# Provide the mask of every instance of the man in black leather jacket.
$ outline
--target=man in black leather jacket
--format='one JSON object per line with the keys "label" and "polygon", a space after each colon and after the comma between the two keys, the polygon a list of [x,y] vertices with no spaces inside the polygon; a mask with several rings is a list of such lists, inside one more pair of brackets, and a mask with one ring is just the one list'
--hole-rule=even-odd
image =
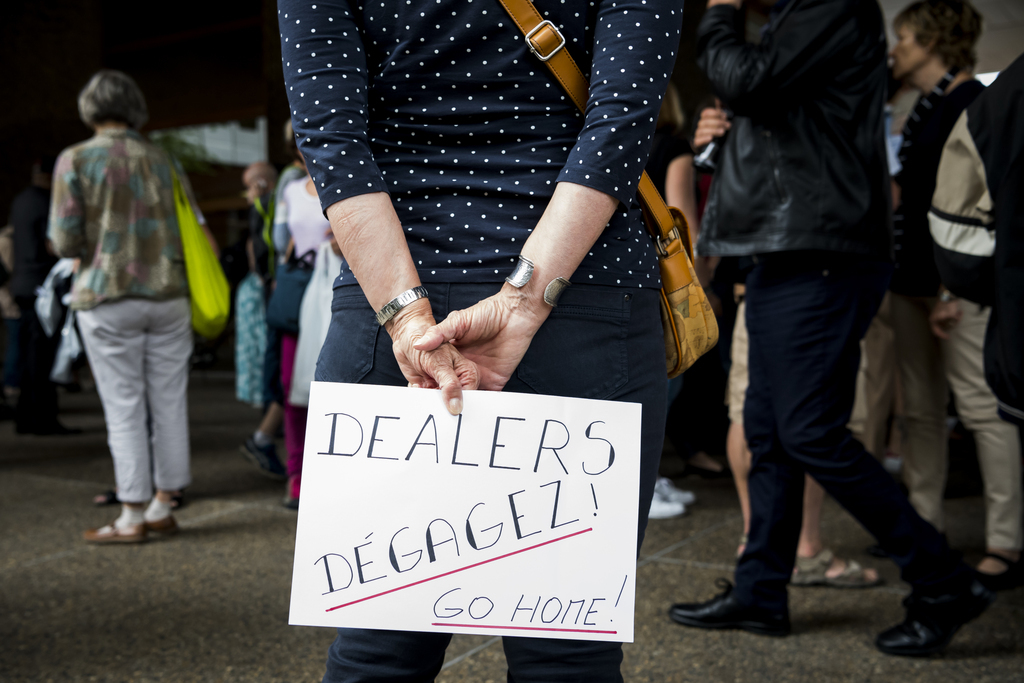
{"label": "man in black leather jacket", "polygon": [[697,250],[707,256],[752,256],[756,264],[746,283],[750,383],[744,409],[744,426],[753,458],[749,479],[751,522],[747,545],[735,572],[736,585],[706,603],[674,605],[669,615],[680,624],[706,628],[738,628],[775,637],[790,632],[786,588],[793,569],[801,520],[804,472],[812,476],[872,533],[901,569],[902,578],[913,586],[905,622],[879,635],[875,645],[885,653],[922,656],[943,649],[959,627],[982,612],[994,599],[934,528],[919,517],[890,476],[846,429],[852,408],[861,339],[878,308],[891,276],[891,207],[882,112],[887,83],[884,23],[876,0],[782,0],[774,4],[760,45],[744,42],[738,0],[710,0],[698,32],[698,60],[721,99],[734,114],[720,152]]}

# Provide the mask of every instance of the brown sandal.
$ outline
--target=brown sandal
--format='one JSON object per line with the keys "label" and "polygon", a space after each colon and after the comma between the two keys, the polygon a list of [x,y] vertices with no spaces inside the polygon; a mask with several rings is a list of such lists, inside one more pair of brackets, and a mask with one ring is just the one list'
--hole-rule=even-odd
{"label": "brown sandal", "polygon": [[795,586],[822,586],[838,588],[864,588],[876,586],[882,583],[881,577],[871,580],[867,578],[863,567],[854,560],[839,560],[845,563],[845,568],[839,575],[832,577],[826,575],[836,557],[830,549],[824,549],[816,555],[809,558],[797,557],[795,569],[791,579],[791,584]]}
{"label": "brown sandal", "polygon": [[164,535],[169,535],[177,533],[180,529],[172,515],[168,515],[166,518],[152,522],[145,522],[144,525],[147,532],[153,532]]}
{"label": "brown sandal", "polygon": [[86,530],[82,535],[87,542],[101,544],[124,543],[138,543],[146,541],[147,528],[145,524],[132,525],[124,529],[119,529],[114,522],[103,527]]}

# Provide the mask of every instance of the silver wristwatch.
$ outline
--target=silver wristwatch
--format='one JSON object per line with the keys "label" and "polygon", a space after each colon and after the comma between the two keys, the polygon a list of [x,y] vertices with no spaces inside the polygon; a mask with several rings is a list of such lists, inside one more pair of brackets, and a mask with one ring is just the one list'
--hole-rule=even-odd
{"label": "silver wristwatch", "polygon": [[379,325],[383,326],[397,314],[401,310],[419,299],[428,297],[427,290],[422,286],[419,286],[406,290],[390,301],[375,314]]}

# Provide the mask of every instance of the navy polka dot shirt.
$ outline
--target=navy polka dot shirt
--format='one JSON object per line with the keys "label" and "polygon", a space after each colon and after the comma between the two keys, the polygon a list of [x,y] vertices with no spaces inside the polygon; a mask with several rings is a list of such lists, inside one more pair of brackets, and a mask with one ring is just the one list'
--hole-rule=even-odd
{"label": "navy polka dot shirt", "polygon": [[[646,162],[662,96],[674,64],[682,13],[678,0],[537,0],[534,5],[565,35],[568,49],[592,84],[586,114],[582,116],[544,65],[529,52],[522,35],[497,0],[278,0],[285,82],[296,135],[324,209],[348,196],[387,191],[403,225],[413,260],[424,282],[500,282],[511,270],[522,247],[560,180],[595,188],[620,200],[619,208],[571,280],[576,283],[659,287],[656,257],[634,197],[637,183]],[[351,272],[344,267],[335,286],[356,283]]]}

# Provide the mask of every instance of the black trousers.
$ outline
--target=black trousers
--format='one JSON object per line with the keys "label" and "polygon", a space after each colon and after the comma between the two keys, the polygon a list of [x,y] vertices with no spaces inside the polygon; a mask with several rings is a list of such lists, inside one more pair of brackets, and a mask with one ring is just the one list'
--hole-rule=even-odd
{"label": "black trousers", "polygon": [[878,309],[892,271],[889,264],[812,251],[763,257],[748,278],[746,291],[750,381],[744,409],[744,427],[753,458],[749,479],[751,522],[747,546],[735,572],[739,600],[781,613],[787,609],[786,587],[793,569],[801,524],[805,472],[812,476],[877,539],[901,569],[901,576],[919,592],[937,594],[965,589],[973,574],[949,547],[943,537],[917,514],[895,482],[846,428],[853,404],[860,353],[859,342]]}
{"label": "black trousers", "polygon": [[[643,404],[642,421],[638,547],[642,543],[663,443],[666,408],[666,376],[658,290],[574,284],[563,293],[558,305],[536,335],[505,391],[636,402]],[[422,683],[434,680],[442,665],[451,634],[351,629],[338,629],[338,637],[329,649],[324,683]],[[335,289],[331,325],[317,365],[316,380],[402,386],[407,384],[394,357],[389,336],[378,324],[360,288],[354,285]],[[505,636],[502,640],[509,667],[508,681],[516,683],[620,683],[621,643]],[[500,284],[426,284],[435,318],[442,321],[452,310],[465,308],[499,291]]]}
{"label": "black trousers", "polygon": [[49,379],[60,338],[59,331],[52,337],[47,337],[35,312],[35,297],[17,297],[17,302],[22,314],[19,337],[20,357],[22,366],[21,389],[15,415],[17,431],[30,432],[47,429],[57,421],[58,406],[56,385]]}

